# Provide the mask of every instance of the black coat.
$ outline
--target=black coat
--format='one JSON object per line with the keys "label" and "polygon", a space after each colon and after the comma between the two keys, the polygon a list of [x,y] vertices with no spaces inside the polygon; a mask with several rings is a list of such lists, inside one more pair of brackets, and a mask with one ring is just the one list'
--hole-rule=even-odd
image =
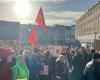
{"label": "black coat", "polygon": [[84,80],[97,80],[95,74],[95,63],[93,61],[89,61],[91,62],[88,62],[85,68],[84,73]]}

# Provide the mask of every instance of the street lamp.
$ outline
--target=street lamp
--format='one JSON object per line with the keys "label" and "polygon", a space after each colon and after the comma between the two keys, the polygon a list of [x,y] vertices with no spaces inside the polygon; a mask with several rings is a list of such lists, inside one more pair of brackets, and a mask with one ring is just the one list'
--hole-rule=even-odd
{"label": "street lamp", "polygon": [[94,46],[95,44],[97,32],[94,32]]}
{"label": "street lamp", "polygon": [[96,40],[97,31],[96,33],[95,31],[94,36],[94,40]]}

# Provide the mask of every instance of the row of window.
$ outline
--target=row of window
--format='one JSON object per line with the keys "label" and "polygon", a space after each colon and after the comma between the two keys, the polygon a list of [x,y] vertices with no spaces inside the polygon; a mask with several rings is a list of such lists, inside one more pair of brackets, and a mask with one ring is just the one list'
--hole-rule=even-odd
{"label": "row of window", "polygon": [[76,30],[76,34],[77,36],[82,35],[94,34],[95,32],[100,33],[100,24],[98,25],[95,26],[95,25],[91,27],[90,25],[90,27],[86,27],[78,28]]}
{"label": "row of window", "polygon": [[88,12],[83,15],[79,20],[80,21],[82,21],[88,17],[100,12],[100,2],[94,6],[92,7],[94,8],[89,9]]}
{"label": "row of window", "polygon": [[98,16],[97,16],[89,20],[85,20],[87,21],[83,20],[86,22],[82,23],[84,22],[80,22],[80,24],[77,24],[77,27],[83,27],[89,24],[92,24],[98,21],[100,21],[100,15]]}

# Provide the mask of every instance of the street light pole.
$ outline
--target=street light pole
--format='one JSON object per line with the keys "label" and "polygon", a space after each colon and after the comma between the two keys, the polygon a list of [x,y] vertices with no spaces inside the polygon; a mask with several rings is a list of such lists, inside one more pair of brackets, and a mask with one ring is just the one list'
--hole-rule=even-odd
{"label": "street light pole", "polygon": [[97,32],[95,32],[94,35],[94,44],[95,46],[96,36]]}

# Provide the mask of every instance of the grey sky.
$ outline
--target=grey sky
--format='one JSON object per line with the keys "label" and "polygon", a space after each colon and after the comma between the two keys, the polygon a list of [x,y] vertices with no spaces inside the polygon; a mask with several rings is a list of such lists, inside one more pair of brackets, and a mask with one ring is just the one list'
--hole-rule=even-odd
{"label": "grey sky", "polygon": [[74,24],[73,20],[74,21],[75,21],[82,15],[90,8],[98,2],[100,0],[29,0],[29,2],[31,6],[31,13],[28,17],[23,19],[15,15],[13,8],[15,3],[18,0],[0,0],[0,20],[16,21],[19,21],[23,23],[34,23],[36,16],[40,6],[42,6],[44,11],[44,13],[45,21],[47,25],[62,24],[67,25]]}

